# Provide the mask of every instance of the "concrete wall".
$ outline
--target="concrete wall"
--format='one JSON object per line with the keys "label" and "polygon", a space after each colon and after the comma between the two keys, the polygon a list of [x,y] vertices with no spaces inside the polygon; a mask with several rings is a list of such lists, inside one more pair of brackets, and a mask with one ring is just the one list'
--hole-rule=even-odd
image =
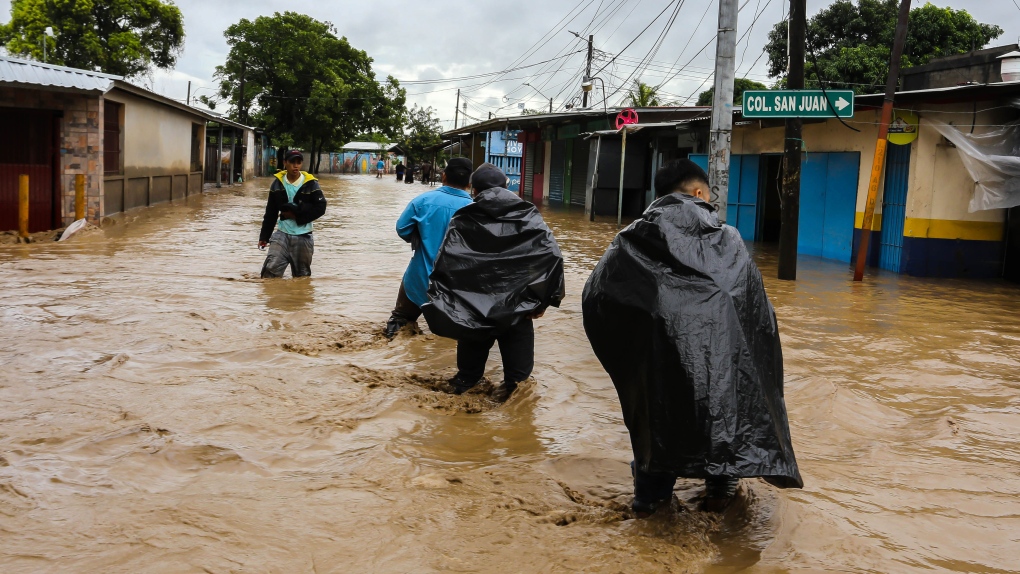
{"label": "concrete wall", "polygon": [[123,105],[121,122],[123,171],[121,175],[104,177],[103,216],[135,208],[181,199],[202,192],[202,171],[191,171],[192,145],[192,126],[199,125],[202,131],[198,140],[200,161],[205,162],[205,119],[182,110],[114,88],[105,95],[105,99]]}
{"label": "concrete wall", "polygon": [[73,220],[75,212],[74,200],[76,175],[81,174],[86,177],[86,218],[93,223],[97,223],[102,214],[103,183],[101,127],[103,121],[101,100],[98,93],[86,94],[8,87],[0,87],[0,106],[20,108],[61,111],[64,116],[59,120],[60,134],[60,172],[59,191],[63,224],[68,224]]}
{"label": "concrete wall", "polygon": [[255,177],[255,162],[256,156],[255,135],[253,130],[244,130],[244,139],[247,152],[245,155],[242,176],[246,181]]}
{"label": "concrete wall", "polygon": [[[124,174],[127,178],[181,174],[190,173],[192,133],[192,125],[197,124],[204,127],[205,120],[195,115],[120,90],[114,89],[104,97],[108,100],[123,104],[123,158]],[[199,143],[204,147],[204,136]]]}

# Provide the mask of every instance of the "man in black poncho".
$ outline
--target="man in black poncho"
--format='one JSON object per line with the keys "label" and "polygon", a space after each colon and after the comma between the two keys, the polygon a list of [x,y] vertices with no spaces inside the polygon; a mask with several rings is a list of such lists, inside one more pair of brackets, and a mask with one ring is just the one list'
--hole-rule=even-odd
{"label": "man in black poncho", "polygon": [[449,382],[453,393],[461,394],[477,384],[482,377],[489,351],[498,342],[504,369],[504,381],[493,396],[498,400],[506,400],[531,373],[534,365],[534,319],[541,317],[549,306],[558,307],[564,295],[563,259],[552,233],[533,204],[523,200],[505,188],[507,177],[499,168],[486,162],[471,175],[471,186],[475,193],[473,202],[459,209],[452,218],[431,274],[427,301],[421,310],[433,334],[457,339],[457,375]]}
{"label": "man in black poncho", "polygon": [[672,162],[659,170],[654,180],[658,198],[640,218],[616,237],[587,282],[582,297],[584,328],[595,352],[617,389],[635,456],[631,466],[635,481],[634,511],[643,518],[671,499],[676,477],[706,479],[705,509],[720,511],[734,498],[739,478],[760,477],[781,488],[799,488],[803,485],[793,453],[784,401],[782,353],[774,311],[766,295],[759,270],[750,257],[736,229],[720,223],[708,199],[708,177],[700,167],[687,159]]}

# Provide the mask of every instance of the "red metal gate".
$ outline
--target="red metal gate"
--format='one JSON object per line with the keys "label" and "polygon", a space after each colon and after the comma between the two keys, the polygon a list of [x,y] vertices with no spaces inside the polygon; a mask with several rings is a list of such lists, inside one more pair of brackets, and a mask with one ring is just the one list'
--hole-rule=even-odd
{"label": "red metal gate", "polygon": [[0,133],[5,135],[0,140],[0,230],[18,230],[18,215],[19,175],[26,173],[29,177],[29,233],[54,229],[59,221],[58,203],[54,201],[55,194],[54,183],[55,159],[54,131],[55,121],[53,112],[46,111],[0,108]]}

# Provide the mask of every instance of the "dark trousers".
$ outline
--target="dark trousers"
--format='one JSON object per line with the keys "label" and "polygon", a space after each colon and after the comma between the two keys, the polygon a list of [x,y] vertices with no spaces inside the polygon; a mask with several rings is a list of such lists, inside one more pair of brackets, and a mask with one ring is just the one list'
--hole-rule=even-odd
{"label": "dark trousers", "polygon": [[391,313],[390,322],[396,321],[401,325],[407,324],[415,321],[421,316],[422,312],[420,308],[412,301],[407,297],[403,282],[401,282],[393,311]]}
{"label": "dark trousers", "polygon": [[457,361],[458,371],[457,378],[465,382],[474,383],[482,378],[489,352],[494,343],[498,343],[503,365],[505,382],[518,383],[528,378],[532,372],[534,365],[534,328],[532,319],[526,318],[498,336],[482,341],[473,341],[459,340],[457,347]]}
{"label": "dark trousers", "polygon": [[[670,498],[677,479],[676,474],[648,473],[637,470],[632,461],[632,472],[634,476],[635,494],[635,499],[645,503],[653,503]],[[733,496],[739,479],[727,477],[713,477],[705,479],[707,498],[724,498]]]}

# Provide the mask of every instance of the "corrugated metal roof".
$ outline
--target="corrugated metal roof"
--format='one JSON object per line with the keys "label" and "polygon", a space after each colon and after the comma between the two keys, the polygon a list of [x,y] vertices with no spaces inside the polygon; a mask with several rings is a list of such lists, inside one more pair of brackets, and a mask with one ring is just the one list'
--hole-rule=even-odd
{"label": "corrugated metal roof", "polygon": [[0,83],[42,86],[76,90],[106,92],[111,88],[116,80],[123,80],[123,77],[83,70],[0,56]]}
{"label": "corrugated metal roof", "polygon": [[398,147],[398,144],[383,144],[375,142],[350,142],[341,147],[345,151],[364,151],[368,152],[377,151],[392,151],[393,149]]}

